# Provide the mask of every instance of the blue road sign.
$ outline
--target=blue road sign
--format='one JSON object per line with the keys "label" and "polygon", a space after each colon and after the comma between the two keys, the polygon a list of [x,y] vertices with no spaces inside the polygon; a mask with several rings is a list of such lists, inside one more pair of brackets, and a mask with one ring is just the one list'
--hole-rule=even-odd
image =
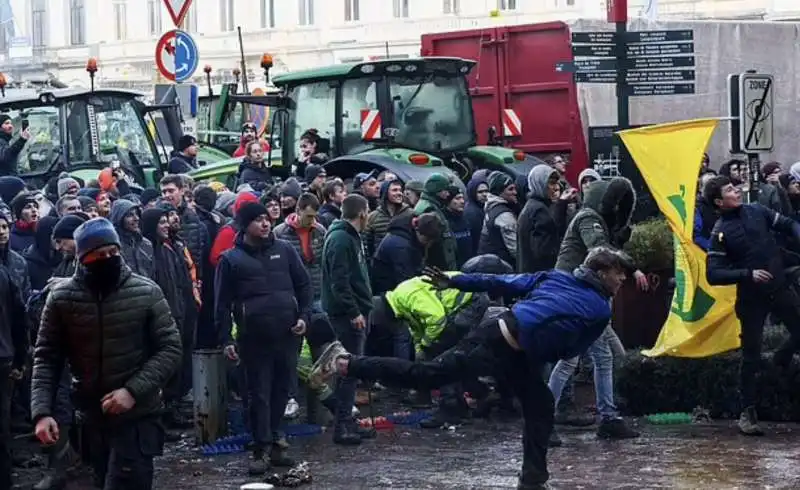
{"label": "blue road sign", "polygon": [[180,30],[175,30],[175,82],[182,82],[191,78],[199,66],[199,52],[196,44],[193,38],[187,32]]}

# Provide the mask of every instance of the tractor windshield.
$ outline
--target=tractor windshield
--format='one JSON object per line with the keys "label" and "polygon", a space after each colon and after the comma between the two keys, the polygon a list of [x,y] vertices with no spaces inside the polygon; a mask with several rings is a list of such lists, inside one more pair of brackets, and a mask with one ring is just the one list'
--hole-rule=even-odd
{"label": "tractor windshield", "polygon": [[18,172],[23,175],[45,172],[52,166],[60,151],[60,137],[58,108],[52,107],[35,107],[19,111],[11,111],[7,113],[12,118],[12,122],[15,128],[21,128],[23,120],[28,120],[28,129],[31,135],[20,154],[18,160]]}
{"label": "tractor windshield", "polygon": [[415,77],[401,76],[389,76],[388,80],[394,109],[394,127],[398,130],[394,142],[400,145],[432,153],[436,153],[466,147],[474,143],[475,133],[470,101],[464,77],[429,75]]}
{"label": "tractor windshield", "polygon": [[155,164],[154,155],[144,122],[139,113],[134,106],[136,100],[109,96],[98,97],[102,103],[92,107],[96,116],[100,154],[98,156],[98,160],[108,162],[120,160],[124,163],[131,163],[134,156],[140,166],[151,166]]}

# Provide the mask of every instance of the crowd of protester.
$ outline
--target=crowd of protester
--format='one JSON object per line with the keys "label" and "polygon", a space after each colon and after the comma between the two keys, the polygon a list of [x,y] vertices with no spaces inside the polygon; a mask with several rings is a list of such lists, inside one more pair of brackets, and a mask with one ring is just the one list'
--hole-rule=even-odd
{"label": "crowd of protester", "polygon": [[[62,488],[77,457],[75,443],[81,425],[89,425],[95,455],[89,455],[99,485],[127,478],[152,479],[152,457],[161,453],[161,427],[180,429],[192,425],[184,404],[191,399],[193,349],[222,348],[232,367],[231,390],[246,408],[248,428],[253,435],[249,471],[261,475],[272,466],[293,466],[280,424],[299,414],[304,360],[314,361],[336,339],[350,352],[429,361],[457,344],[476,325],[506,309],[512,299],[501,294],[439,290],[421,278],[426,267],[458,273],[534,273],[553,269],[570,272],[579,268],[593,247],[622,247],[629,238],[636,193],[626,178],[603,179],[591,168],[580,173],[575,189],[565,179],[568,161],[557,154],[517,180],[505,172],[477,170],[465,186],[437,172],[423,181],[403,182],[389,171],[360,173],[349,183],[326,173],[324,149],[315,130],[305,132],[292,178],[276,180],[264,159],[268,147],[245,125],[240,152],[244,158],[231,189],[218,182],[196,183],[185,173],[196,167],[197,143],[191,136],[180,138],[169,171],[155,188],[133,191],[120,168],[106,168],[88,183],[63,173],[41,189],[32,189],[14,175],[0,178],[0,315],[0,350],[2,386],[2,485],[11,477],[8,426],[23,434],[33,423],[49,457],[49,473],[36,489]],[[541,402],[561,425],[597,425],[599,437],[623,439],[639,436],[619,415],[614,399],[613,358],[623,348],[609,325],[585,352],[593,365],[597,415],[576,409],[571,380],[580,358],[560,359],[545,375],[552,398]],[[513,389],[501,381],[491,385],[478,378],[442,387],[435,412],[421,426],[435,428],[489,415],[493,410],[514,417]],[[355,446],[376,433],[357,424],[357,381],[345,377],[332,386],[314,387],[306,397],[320,403],[334,418],[333,442]],[[800,203],[800,162],[785,172],[779,163],[763,164],[758,202],[777,213],[797,220]],[[714,198],[700,192],[716,177],[705,159],[695,217],[695,242],[708,250],[720,209]],[[744,185],[745,163],[732,159],[719,170],[735,185]],[[140,462],[136,474],[125,473],[117,455],[133,438],[141,441],[125,458]],[[430,405],[430,391],[394,392],[411,405]],[[648,290],[647,277],[637,269],[632,275],[639,289]],[[557,433],[548,431],[544,447],[562,444]],[[365,382],[360,386],[369,391],[380,385]],[[96,341],[91,326],[105,333]]]}

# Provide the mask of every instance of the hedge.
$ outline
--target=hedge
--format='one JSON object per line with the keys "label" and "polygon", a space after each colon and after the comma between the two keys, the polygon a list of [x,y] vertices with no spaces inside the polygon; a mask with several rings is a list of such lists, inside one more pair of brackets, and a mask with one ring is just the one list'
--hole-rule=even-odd
{"label": "hedge", "polygon": [[[707,358],[693,359],[667,357],[649,358],[642,355],[637,351],[630,351],[618,366],[615,384],[620,406],[625,413],[638,416],[665,412],[692,412],[697,406],[707,410],[713,418],[737,418],[740,411],[738,396],[740,352],[739,350]],[[764,336],[764,352],[762,356],[762,368],[757,379],[759,404],[757,408],[760,419],[767,421],[800,421],[800,383],[800,364],[796,355],[789,369],[784,371],[771,364],[772,353],[788,336],[782,326],[766,328]]]}

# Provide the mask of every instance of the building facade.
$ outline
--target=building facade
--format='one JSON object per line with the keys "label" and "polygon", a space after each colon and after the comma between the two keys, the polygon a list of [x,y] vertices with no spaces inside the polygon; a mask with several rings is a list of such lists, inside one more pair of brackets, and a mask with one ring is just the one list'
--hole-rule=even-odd
{"label": "building facade", "polygon": [[[488,27],[500,24],[517,24],[605,17],[605,0],[193,0],[183,28],[195,37],[201,54],[200,66],[211,65],[217,79],[229,79],[239,57],[240,49],[237,27],[241,27],[244,52],[250,78],[260,77],[258,63],[262,53],[269,52],[275,59],[274,73],[336,63],[366,60],[384,56],[409,57],[418,55],[420,35],[429,33]],[[34,70],[49,71],[67,84],[86,84],[85,62],[90,56],[99,59],[99,83],[120,86],[146,86],[157,80],[154,55],[157,38],[174,26],[161,0],[0,0],[0,71],[18,73]],[[800,3],[796,0],[629,0],[629,16],[657,19],[707,19],[800,20]]]}

